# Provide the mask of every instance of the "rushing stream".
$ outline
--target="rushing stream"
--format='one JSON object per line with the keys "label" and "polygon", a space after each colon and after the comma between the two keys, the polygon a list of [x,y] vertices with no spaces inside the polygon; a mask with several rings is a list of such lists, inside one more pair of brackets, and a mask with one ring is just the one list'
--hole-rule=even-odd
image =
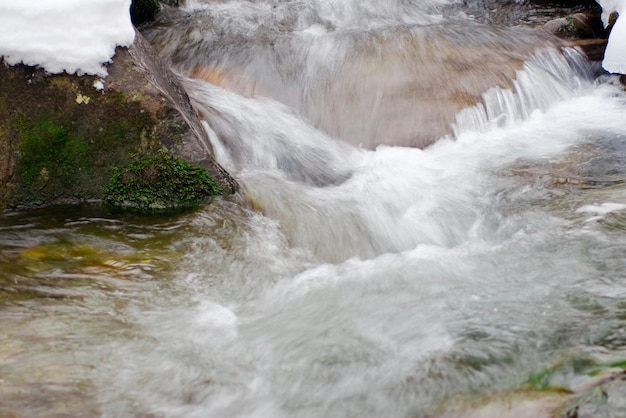
{"label": "rushing stream", "polygon": [[[190,0],[180,9],[167,8],[145,34],[182,79],[211,137],[217,160],[240,181],[241,193],[183,215],[144,217],[108,214],[98,206],[48,208],[0,215],[0,416],[309,417],[403,417],[442,416],[467,401],[527,388],[572,387],[588,377],[589,367],[624,362],[626,352],[626,95],[613,77],[601,74],[599,67],[540,31],[493,20],[475,11],[494,2],[472,2],[474,9],[444,0],[223,0]],[[618,404],[614,417],[626,413]]]}

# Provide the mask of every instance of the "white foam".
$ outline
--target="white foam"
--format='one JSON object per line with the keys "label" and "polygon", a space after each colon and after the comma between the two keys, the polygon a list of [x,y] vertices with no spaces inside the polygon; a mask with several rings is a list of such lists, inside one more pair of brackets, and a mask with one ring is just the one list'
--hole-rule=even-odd
{"label": "white foam", "polygon": [[585,212],[590,213],[594,213],[602,215],[605,215],[612,212],[626,209],[626,204],[614,203],[609,202],[605,203],[590,205],[586,205],[581,207],[576,210],[577,213]]}

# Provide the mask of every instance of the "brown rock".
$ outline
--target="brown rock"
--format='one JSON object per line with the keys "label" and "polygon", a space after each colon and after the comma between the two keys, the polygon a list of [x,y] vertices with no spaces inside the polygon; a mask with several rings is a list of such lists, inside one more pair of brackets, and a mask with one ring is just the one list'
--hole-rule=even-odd
{"label": "brown rock", "polygon": [[555,19],[546,23],[542,28],[546,31],[562,38],[569,39],[582,39],[601,38],[606,37],[599,15],[590,13],[576,13],[565,17]]}
{"label": "brown rock", "polygon": [[51,75],[40,69],[23,65],[12,66],[0,65],[0,210],[7,207],[40,205],[61,201],[101,200],[105,186],[114,172],[114,167],[125,167],[138,157],[146,157],[163,148],[187,161],[205,167],[217,184],[222,194],[233,193],[237,187],[235,181],[213,160],[207,135],[178,79],[161,61],[145,39],[137,32],[136,40],[130,48],[118,48],[112,64],[107,67],[110,76],[101,81],[98,77],[61,74]]}
{"label": "brown rock", "polygon": [[578,40],[570,40],[564,43],[566,46],[577,47],[581,49],[585,54],[590,61],[601,61],[603,58],[607,43],[607,39],[582,39]]}

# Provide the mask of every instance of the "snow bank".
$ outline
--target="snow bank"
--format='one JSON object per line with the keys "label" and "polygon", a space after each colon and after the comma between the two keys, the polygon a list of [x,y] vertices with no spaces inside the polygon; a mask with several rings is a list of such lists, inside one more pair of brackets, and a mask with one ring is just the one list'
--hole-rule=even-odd
{"label": "snow bank", "polygon": [[617,12],[619,16],[610,34],[602,65],[605,70],[612,73],[626,74],[626,0],[596,0],[603,8],[602,18],[605,28],[609,22],[610,13]]}
{"label": "snow bank", "polygon": [[21,62],[28,65],[37,65],[52,73],[64,72],[105,76],[107,72],[103,64],[109,62],[114,55],[116,46],[127,46],[132,44],[135,35],[129,12],[131,0],[0,0],[0,54],[8,64],[13,65]]}

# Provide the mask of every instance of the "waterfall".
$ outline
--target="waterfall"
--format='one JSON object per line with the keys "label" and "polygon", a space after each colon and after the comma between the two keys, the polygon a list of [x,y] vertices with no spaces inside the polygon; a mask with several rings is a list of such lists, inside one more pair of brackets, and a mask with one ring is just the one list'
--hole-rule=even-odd
{"label": "waterfall", "polygon": [[[532,149],[537,145],[526,138],[496,146],[489,143],[494,127],[508,127],[514,137],[521,124],[536,113],[538,118],[560,101],[574,98],[592,86],[593,68],[578,50],[547,48],[533,54],[513,80],[513,89],[493,88],[483,94],[482,102],[458,112],[454,126],[456,142],[444,137],[438,145],[426,150],[380,146],[374,151],[353,147],[318,130],[290,108],[272,99],[244,97],[198,79],[186,79],[185,84],[218,152],[217,158],[229,171],[237,173],[246,195],[257,209],[280,221],[293,244],[310,250],[323,260],[337,262],[353,257],[370,258],[388,252],[403,252],[422,244],[452,247],[469,241],[482,222],[481,217],[483,171],[494,163],[484,158],[492,153],[507,153],[506,149],[524,148],[519,154],[499,158],[496,164],[538,154]],[[573,143],[557,136],[551,144],[540,144],[543,157],[562,150]],[[484,133],[479,143],[464,146],[464,137]]]}
{"label": "waterfall", "polygon": [[546,110],[555,103],[574,96],[584,87],[588,87],[590,82],[589,75],[594,73],[593,68],[586,60],[585,56],[577,50],[572,48],[566,48],[561,51],[554,48],[549,48],[540,51],[533,55],[524,65],[523,69],[517,73],[512,89],[493,88],[483,93],[481,103],[458,112],[454,126],[454,132],[456,136],[466,131],[473,130],[483,131],[492,126],[502,126],[508,123],[520,122],[529,118],[532,112]]}

